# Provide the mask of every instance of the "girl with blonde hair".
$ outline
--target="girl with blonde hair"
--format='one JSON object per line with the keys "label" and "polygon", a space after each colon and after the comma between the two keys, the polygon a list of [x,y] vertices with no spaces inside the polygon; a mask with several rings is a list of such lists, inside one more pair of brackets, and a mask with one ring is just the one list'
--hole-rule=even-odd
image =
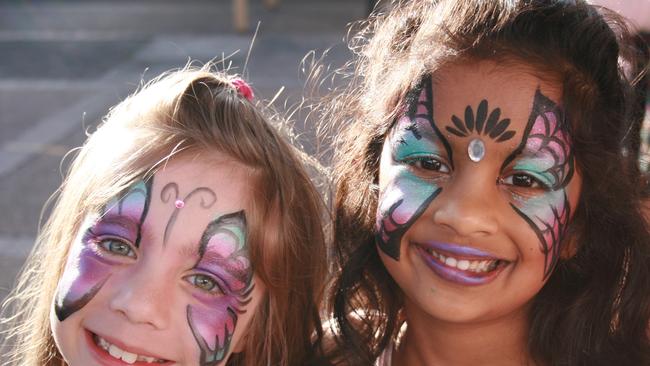
{"label": "girl with blonde hair", "polygon": [[253,102],[252,89],[241,79],[205,67],[166,73],[114,107],[78,153],[61,187],[53,210],[42,231],[15,288],[5,304],[5,314],[11,314],[7,343],[11,345],[10,364],[87,366],[96,364],[227,365],[300,365],[309,361],[314,336],[320,328],[317,307],[325,265],[322,201],[306,172],[302,155],[280,133],[277,126]]}

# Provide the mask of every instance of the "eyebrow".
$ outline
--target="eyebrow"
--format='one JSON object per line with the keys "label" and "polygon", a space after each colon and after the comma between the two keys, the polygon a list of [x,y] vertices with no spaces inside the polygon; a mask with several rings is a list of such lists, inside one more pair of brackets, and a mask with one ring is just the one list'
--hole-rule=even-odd
{"label": "eyebrow", "polygon": [[247,281],[248,273],[251,269],[250,266],[244,269],[234,268],[232,264],[237,260],[231,256],[225,258],[217,254],[213,251],[207,250],[197,264],[204,264],[210,267],[218,267],[222,269],[236,280],[244,283]]}
{"label": "eyebrow", "polygon": [[191,245],[183,245],[178,248],[177,249],[177,253],[182,257],[198,257],[199,253],[198,244],[193,244]]}
{"label": "eyebrow", "polygon": [[104,214],[98,217],[98,219],[93,223],[91,227],[98,225],[115,225],[125,229],[130,230],[137,231],[140,225],[139,218],[135,218],[131,215],[126,215],[117,213],[113,213],[109,211]]}
{"label": "eyebrow", "polygon": [[527,147],[525,147],[517,157],[518,158],[544,159],[550,157],[555,161],[560,160],[561,156],[556,156],[551,149],[538,149],[534,150]]}

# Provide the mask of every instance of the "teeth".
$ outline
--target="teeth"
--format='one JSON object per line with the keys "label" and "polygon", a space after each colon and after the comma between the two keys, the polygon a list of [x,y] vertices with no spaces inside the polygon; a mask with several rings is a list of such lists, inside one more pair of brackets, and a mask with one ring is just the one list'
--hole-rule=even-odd
{"label": "teeth", "polygon": [[121,349],[115,345],[111,344],[107,341],[99,336],[95,336],[95,339],[98,346],[105,350],[113,357],[121,360],[128,364],[132,364],[138,361],[150,363],[164,363],[166,360],[157,359],[153,357],[147,356],[138,355]]}
{"label": "teeth", "polygon": [[451,267],[456,267],[458,262],[455,258],[449,257],[448,256],[445,260],[445,264]]}
{"label": "teeth", "polygon": [[428,253],[435,258],[436,258],[447,266],[465,271],[469,271],[479,273],[492,271],[497,268],[497,267],[501,260],[488,260],[474,261],[463,259],[459,259],[452,257],[448,257],[440,253],[436,252],[431,249],[427,249]]}
{"label": "teeth", "polygon": [[122,354],[122,357],[121,357],[123,361],[129,364],[132,364],[137,360],[138,356],[139,355],[135,354],[124,351]]}
{"label": "teeth", "polygon": [[460,260],[459,262],[458,260],[457,268],[463,270],[468,270],[470,266],[470,262],[467,260]]}

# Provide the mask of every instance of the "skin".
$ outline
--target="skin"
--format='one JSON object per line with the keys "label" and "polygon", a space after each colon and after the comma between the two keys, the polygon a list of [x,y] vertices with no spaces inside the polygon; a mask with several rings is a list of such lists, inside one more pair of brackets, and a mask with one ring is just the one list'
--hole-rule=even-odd
{"label": "skin", "polygon": [[[173,160],[146,182],[138,182],[107,204],[102,211],[88,217],[71,248],[64,272],[58,286],[51,316],[51,323],[57,347],[69,365],[105,365],[97,353],[106,352],[94,344],[92,335],[98,335],[126,351],[166,360],[168,365],[221,365],[226,363],[231,353],[241,348],[243,336],[251,316],[264,294],[264,286],[256,280],[248,255],[246,213],[250,176],[246,167],[219,155],[212,159],[180,157]],[[115,359],[116,364],[127,364]],[[184,201],[179,209],[178,200]]]}
{"label": "skin", "polygon": [[[380,197],[377,218],[377,243],[381,260],[404,293],[408,328],[394,364],[519,365],[527,359],[526,348],[527,312],[530,302],[542,287],[561,255],[566,227],[579,198],[581,182],[580,174],[575,171],[567,126],[558,103],[561,99],[561,84],[537,77],[534,70],[524,65],[505,70],[489,60],[475,63],[448,66],[431,77],[425,78],[406,101],[406,114],[398,119],[386,138],[380,164]],[[486,281],[471,284],[451,280],[432,270],[421,250],[430,242],[447,243],[466,250],[478,250],[501,263],[498,271]],[[469,142],[477,137],[485,144],[486,154],[480,162],[470,161],[467,151]],[[413,107],[413,100],[418,100],[418,108]]]}

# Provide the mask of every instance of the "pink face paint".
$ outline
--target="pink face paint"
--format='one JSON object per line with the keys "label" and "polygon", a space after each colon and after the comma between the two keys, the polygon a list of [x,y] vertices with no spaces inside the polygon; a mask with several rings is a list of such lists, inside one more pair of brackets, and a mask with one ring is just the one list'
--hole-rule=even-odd
{"label": "pink face paint", "polygon": [[189,325],[199,346],[201,365],[215,365],[222,361],[228,352],[238,317],[242,313],[245,306],[250,300],[250,294],[254,286],[252,282],[253,272],[249,259],[246,238],[246,222],[244,210],[219,217],[209,224],[202,236],[199,251],[200,258],[195,268],[215,278],[222,294],[197,294],[198,305],[187,305],[187,316]]}
{"label": "pink face paint", "polygon": [[116,262],[102,252],[98,247],[100,238],[107,237],[122,238],[138,247],[141,239],[141,226],[146,216],[149,204],[152,178],[145,182],[140,182],[134,185],[126,192],[107,204],[103,213],[96,221],[84,223],[85,227],[72,245],[63,275],[59,282],[55,299],[55,313],[59,321],[63,321],[69,316],[87,304],[95,295],[110,276],[112,269]]}
{"label": "pink face paint", "polygon": [[566,188],[573,175],[574,169],[573,157],[570,140],[564,124],[563,115],[559,107],[537,89],[531,114],[521,144],[506,160],[502,166],[502,170],[514,161],[513,170],[522,172],[532,176],[542,184],[545,189],[543,194],[530,198],[518,197],[512,205],[513,209],[530,225],[540,240],[540,249],[545,256],[544,276],[548,277],[558,261],[560,253],[560,245],[569,220],[570,210]]}
{"label": "pink face paint", "polygon": [[389,145],[391,152],[390,162],[386,165],[387,169],[388,183],[380,192],[376,223],[376,242],[380,249],[395,260],[399,260],[401,238],[410,227],[425,211],[428,206],[442,190],[434,181],[422,178],[413,173],[411,166],[416,162],[422,160],[437,162],[440,156],[446,155],[451,163],[452,153],[447,141],[440,133],[433,119],[433,110],[431,76],[422,79],[422,83],[412,90],[407,97],[406,106],[406,113],[398,119],[388,135],[385,143]]}

